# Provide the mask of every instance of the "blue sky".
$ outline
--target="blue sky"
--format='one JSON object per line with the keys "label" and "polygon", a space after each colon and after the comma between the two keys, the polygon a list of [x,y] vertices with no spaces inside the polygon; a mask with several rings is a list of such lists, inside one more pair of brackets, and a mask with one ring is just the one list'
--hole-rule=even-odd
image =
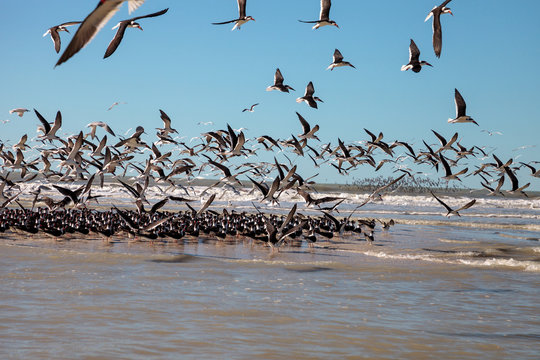
{"label": "blue sky", "polygon": [[[295,112],[300,112],[312,125],[319,124],[321,141],[337,144],[337,136],[346,142],[368,139],[362,128],[385,133],[385,141],[400,140],[413,142],[415,149],[423,148],[421,140],[436,144],[431,128],[449,138],[457,131],[463,144],[493,147],[501,159],[513,158],[517,161],[540,160],[540,69],[540,23],[537,18],[535,2],[481,1],[454,0],[449,5],[456,16],[442,15],[443,49],[440,60],[435,57],[431,43],[431,21],[423,22],[436,1],[333,1],[331,16],[342,28],[326,27],[316,30],[296,20],[316,20],[319,13],[319,0],[248,0],[247,13],[257,20],[245,24],[240,31],[231,32],[232,25],[213,26],[209,23],[234,19],[237,15],[236,0],[204,0],[196,1],[148,0],[130,16],[125,5],[87,47],[63,65],[53,68],[58,58],[50,38],[41,36],[48,28],[66,21],[81,20],[95,8],[97,0],[23,1],[3,1],[0,5],[0,29],[4,50],[0,59],[3,80],[0,102],[0,120],[9,119],[2,127],[0,140],[15,143],[25,132],[34,137],[38,120],[32,112],[21,119],[7,112],[14,107],[36,108],[51,122],[57,110],[63,113],[63,133],[75,133],[93,121],[106,121],[119,135],[140,124],[148,130],[147,141],[155,141],[153,128],[161,127],[158,108],[167,111],[180,135],[190,138],[208,130],[224,128],[228,122],[234,128],[245,127],[247,138],[267,134],[283,139],[302,132]],[[113,26],[120,20],[157,11],[169,7],[169,12],[162,17],[140,20],[144,31],[129,28],[117,52],[106,60],[102,57],[114,33]],[[421,51],[421,58],[433,64],[434,68],[425,68],[418,74],[400,71],[400,67],[408,62],[408,46],[412,37]],[[453,88],[458,88],[467,103],[467,112],[481,125],[447,123],[447,119],[455,116]],[[318,181],[350,182],[355,178],[377,175],[365,167],[344,178],[328,167],[316,170],[321,173]],[[295,102],[309,81],[313,81],[317,95],[325,101],[316,110]],[[287,83],[298,91],[289,94],[264,91],[272,82],[276,67],[280,68]],[[358,69],[342,68],[326,71],[336,47]],[[70,34],[61,33],[63,51],[75,31]],[[531,188],[538,190],[540,181],[527,176],[523,181],[531,181]],[[254,113],[241,113],[242,109],[260,102]],[[108,112],[108,107],[115,101],[127,102]],[[504,134],[491,136],[480,129],[499,131]],[[308,170],[300,172],[310,176],[309,162],[303,162]],[[214,126],[196,125],[211,120]]]}

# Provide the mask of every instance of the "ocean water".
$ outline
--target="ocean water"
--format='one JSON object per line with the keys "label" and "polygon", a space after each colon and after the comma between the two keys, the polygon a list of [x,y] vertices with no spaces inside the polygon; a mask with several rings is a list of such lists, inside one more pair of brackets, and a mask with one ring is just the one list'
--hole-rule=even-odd
{"label": "ocean water", "polygon": [[[108,243],[96,238],[66,238],[60,241],[40,236],[28,237],[5,233],[0,241],[0,358],[5,359],[183,359],[198,358],[271,359],[443,358],[448,359],[537,359],[540,350],[540,201],[535,199],[479,198],[476,204],[458,217],[443,217],[444,209],[430,197],[389,194],[381,202],[371,203],[359,209],[352,217],[394,219],[398,223],[387,231],[377,227],[372,245],[352,234],[330,240],[319,239],[313,248],[298,243],[282,246],[277,253],[262,244],[241,238],[222,240],[209,238],[156,242],[133,242],[121,236]],[[220,194],[210,209],[254,210],[252,202],[266,211],[285,213],[298,200],[298,213],[320,215],[320,211],[305,207],[302,199],[285,194],[279,205],[258,204],[257,195],[245,192]],[[361,194],[340,194],[348,197],[336,215],[345,216],[366,197]],[[111,202],[129,207],[131,201],[121,190],[103,189]],[[460,194],[452,197],[441,196],[451,207],[460,207],[473,195]],[[151,203],[162,196],[158,189],[150,189]],[[168,204],[170,211],[183,205]],[[200,195],[201,189],[193,189],[191,195]]]}

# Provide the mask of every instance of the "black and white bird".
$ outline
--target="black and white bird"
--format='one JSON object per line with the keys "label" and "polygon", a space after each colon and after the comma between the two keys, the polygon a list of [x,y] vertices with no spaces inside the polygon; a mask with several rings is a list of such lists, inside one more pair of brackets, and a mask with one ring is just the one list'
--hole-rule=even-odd
{"label": "black and white bird", "polygon": [[130,13],[135,10],[146,1],[144,0],[99,0],[98,4],[94,10],[86,17],[79,27],[76,33],[56,64],[55,67],[62,64],[68,60],[88,44],[119,9],[124,2],[127,1]]}
{"label": "black and white bird", "polygon": [[453,15],[452,11],[445,6],[452,0],[445,0],[442,4],[433,8],[428,15],[425,20],[425,22],[433,16],[433,46],[435,54],[438,58],[440,58],[442,47],[442,31],[440,19],[441,14],[449,13],[449,14]]}
{"label": "black and white bird", "polygon": [[341,53],[338,49],[335,49],[335,51],[333,55],[333,61],[327,68],[327,70],[332,70],[337,67],[348,66],[355,68],[352,64],[346,61],[343,61],[343,57]]}
{"label": "black and white bird", "polygon": [[305,23],[314,23],[313,29],[317,29],[320,27],[330,25],[335,26],[339,28],[338,24],[334,21],[330,20],[330,16],[331,0],[321,0],[321,8],[320,13],[319,20],[312,21],[308,21],[300,20],[298,21]]}
{"label": "black and white bird", "polygon": [[252,105],[248,108],[245,108],[241,111],[244,112],[254,112],[255,105],[256,106],[260,104],[258,103],[256,103]]}
{"label": "black and white bird", "polygon": [[254,21],[256,20],[251,16],[246,16],[246,6],[247,0],[238,0],[238,3],[239,17],[236,19],[231,20],[223,22],[211,23],[214,25],[220,25],[232,23],[234,22],[235,24],[232,29],[232,31],[236,29],[240,30],[242,25],[246,23],[251,20]]}
{"label": "black and white bird", "polygon": [[48,36],[46,35],[50,34],[52,41],[53,41],[56,53],[59,53],[61,46],[61,40],[59,34],[59,32],[64,31],[68,33],[69,33],[67,26],[71,26],[74,25],[79,24],[82,22],[80,21],[72,21],[70,22],[66,22],[62,24],[54,26],[48,29],[43,35],[43,37]]}
{"label": "black and white bird", "polygon": [[266,88],[266,91],[278,90],[282,92],[289,92],[289,90],[296,91],[291,86],[283,84],[284,80],[284,79],[281,72],[279,68],[277,68],[275,73],[274,80],[274,84]]}
{"label": "black and white bird", "polygon": [[422,60],[421,62],[419,59],[420,55],[420,51],[412,38],[410,41],[409,52],[409,60],[408,64],[404,65],[401,67],[401,71],[404,71],[411,70],[416,73],[420,72],[423,66],[427,65],[428,66],[433,66],[427,62]]}
{"label": "black and white bird", "polygon": [[315,92],[314,87],[312,82],[310,81],[306,87],[305,93],[303,97],[296,98],[296,102],[300,103],[301,102],[305,102],[311,107],[316,109],[318,108],[317,103],[316,101],[323,102],[320,98],[313,96],[314,92]]}
{"label": "black and white bird", "polygon": [[447,211],[446,217],[447,216],[448,217],[454,215],[461,216],[458,212],[469,208],[475,204],[476,203],[476,199],[471,200],[471,201],[466,204],[455,210],[451,208],[434,194],[435,193],[431,192],[432,196],[443,206],[444,206]]}
{"label": "black and white bird", "polygon": [[477,125],[478,127],[478,123],[471,117],[467,115],[466,114],[466,104],[463,98],[457,89],[455,89],[455,96],[456,114],[456,118],[452,119],[448,119],[448,123],[473,123]]}
{"label": "black and white bird", "polygon": [[114,27],[111,29],[118,29],[114,37],[109,44],[105,54],[104,58],[111,56],[116,50],[120,44],[124,36],[125,32],[128,27],[141,29],[139,30],[143,30],[139,23],[135,22],[140,19],[160,16],[164,14],[168,11],[168,8],[157,12],[146,15],[140,16],[125,20],[121,21]]}

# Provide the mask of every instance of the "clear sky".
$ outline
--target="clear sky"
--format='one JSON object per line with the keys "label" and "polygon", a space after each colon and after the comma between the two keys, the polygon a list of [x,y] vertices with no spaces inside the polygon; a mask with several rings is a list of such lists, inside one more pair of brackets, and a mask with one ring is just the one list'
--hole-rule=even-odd
{"label": "clear sky", "polygon": [[[362,128],[384,133],[386,141],[402,140],[414,143],[415,149],[423,148],[422,139],[433,144],[438,141],[429,130],[433,129],[449,138],[457,131],[463,144],[493,147],[502,160],[529,161],[540,160],[540,25],[535,1],[455,0],[449,4],[455,16],[442,15],[443,39],[442,57],[438,60],[433,53],[431,20],[424,22],[426,15],[439,1],[355,1],[333,0],[331,16],[341,28],[325,27],[316,30],[296,20],[316,20],[319,13],[319,0],[248,0],[246,12],[257,20],[245,24],[240,31],[231,32],[232,24],[215,26],[210,23],[234,19],[238,16],[236,0],[148,0],[130,16],[125,4],[88,46],[64,64],[53,68],[58,58],[50,38],[41,36],[50,27],[67,21],[82,20],[96,7],[97,0],[1,1],[0,15],[2,87],[0,99],[0,120],[11,120],[1,126],[0,140],[13,144],[25,133],[35,137],[38,120],[32,112],[22,118],[8,114],[9,110],[17,107],[36,108],[51,122],[57,110],[62,110],[64,124],[61,133],[73,134],[93,121],[106,121],[119,135],[140,124],[147,129],[146,141],[155,141],[153,128],[162,126],[158,109],[163,109],[172,119],[174,128],[189,139],[209,130],[224,128],[228,122],[233,128],[245,127],[248,138],[266,134],[282,139],[302,132],[295,111],[300,112],[312,125],[319,124],[321,141],[336,144],[338,136],[346,142],[368,139]],[[157,11],[169,7],[169,12],[161,17],[140,20],[143,30],[127,29],[123,42],[110,58],[103,59],[104,52],[115,33],[111,28],[120,20]],[[411,37],[421,50],[421,58],[433,64],[419,73],[401,72],[400,67],[408,62],[408,48]],[[467,112],[480,124],[447,124],[447,119],[455,117],[454,88],[458,88],[467,103]],[[320,182],[346,182],[375,174],[365,166],[344,178],[328,167],[318,169]],[[295,102],[309,81],[313,81],[317,95],[325,101],[316,110]],[[287,83],[297,90],[290,94],[264,91],[272,82],[276,67],[281,69]],[[336,47],[358,69],[342,68],[326,71]],[[540,181],[529,176],[523,169],[521,175],[537,191]],[[72,34],[61,33],[63,52],[77,28],[71,27]],[[242,113],[241,109],[260,102],[254,113]],[[107,111],[114,101],[127,102]],[[480,129],[504,133],[491,136]],[[211,127],[196,124],[213,121]],[[308,177],[314,171],[303,171]]]}

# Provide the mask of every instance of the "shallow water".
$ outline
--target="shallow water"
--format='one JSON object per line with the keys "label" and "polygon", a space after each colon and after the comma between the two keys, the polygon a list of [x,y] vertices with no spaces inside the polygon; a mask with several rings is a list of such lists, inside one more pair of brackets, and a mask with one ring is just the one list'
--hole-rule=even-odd
{"label": "shallow water", "polygon": [[100,240],[76,239],[60,242],[49,239],[8,237],[0,241],[0,358],[5,359],[59,359],[76,358],[95,359],[200,358],[274,359],[353,358],[501,358],[536,358],[540,352],[540,246],[537,233],[522,229],[462,228],[449,225],[398,224],[387,232],[377,231],[372,246],[353,237],[318,242],[315,248],[286,246],[273,255],[267,247],[244,240],[224,243],[210,239],[177,243],[129,243],[121,238],[109,245]]}

